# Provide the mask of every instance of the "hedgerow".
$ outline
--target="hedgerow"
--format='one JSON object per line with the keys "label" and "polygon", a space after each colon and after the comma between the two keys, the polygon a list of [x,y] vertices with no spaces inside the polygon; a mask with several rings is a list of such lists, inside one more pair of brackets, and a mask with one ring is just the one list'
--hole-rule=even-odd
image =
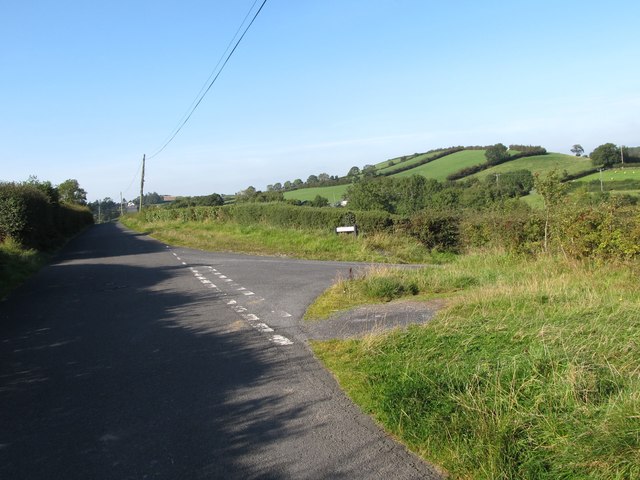
{"label": "hedgerow", "polygon": [[30,185],[10,183],[0,183],[0,243],[9,237],[26,247],[41,250],[47,250],[53,248],[64,238],[77,232],[87,225],[93,223],[93,217],[86,207],[63,205],[51,202],[49,198],[40,190]]}
{"label": "hedgerow", "polygon": [[[510,208],[507,204],[484,210],[466,210],[426,209],[411,216],[402,216],[380,211],[355,211],[338,208],[299,207],[282,203],[259,204],[253,203],[211,207],[200,207],[181,209],[147,209],[142,212],[141,219],[146,222],[166,221],[233,222],[243,225],[263,224],[285,228],[332,231],[339,225],[357,225],[359,232],[366,235],[383,232],[414,237],[429,248],[442,251],[462,251],[477,248],[498,248],[521,254],[537,254],[543,251],[545,216],[542,212],[531,209],[515,201]],[[566,203],[552,218],[550,247],[572,258],[625,259],[640,256],[640,211],[637,207],[619,204],[612,200],[595,206]]]}

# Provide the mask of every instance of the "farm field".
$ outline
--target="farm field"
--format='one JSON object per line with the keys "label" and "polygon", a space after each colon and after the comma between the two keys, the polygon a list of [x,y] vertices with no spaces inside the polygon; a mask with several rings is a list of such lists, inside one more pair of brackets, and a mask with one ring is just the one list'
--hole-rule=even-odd
{"label": "farm field", "polygon": [[314,200],[315,197],[319,195],[328,199],[332,203],[339,202],[342,198],[342,196],[349,186],[349,184],[338,185],[323,187],[319,187],[305,188],[297,190],[285,192],[284,195],[285,199],[293,199],[303,201],[309,201]]}
{"label": "farm field", "polygon": [[428,154],[422,154],[400,163],[399,157],[393,160],[396,163],[392,166],[388,166],[388,161],[376,165],[377,169],[377,173],[382,174],[391,174],[395,170],[399,168],[406,168],[409,166],[418,164],[422,161],[426,159],[434,156],[440,153],[440,151],[432,152]]}
{"label": "farm field", "polygon": [[[640,164],[633,164],[633,166],[608,170],[604,170],[602,173],[602,179],[604,182],[609,181],[638,180],[640,180]],[[581,178],[575,181],[585,182],[596,181],[600,180],[600,173],[595,173],[588,176]]]}
{"label": "farm field", "polygon": [[539,173],[543,175],[556,168],[560,174],[565,170],[570,174],[574,174],[588,169],[592,167],[591,159],[558,153],[548,153],[550,154],[537,156],[520,158],[488,169],[465,178],[475,178],[483,179],[488,176],[513,171],[525,169],[535,173]]}
{"label": "farm field", "polygon": [[486,162],[485,150],[465,150],[457,152],[416,168],[393,175],[393,177],[405,177],[415,175],[421,175],[428,178],[432,178],[441,181],[445,181],[448,175],[464,168]]}

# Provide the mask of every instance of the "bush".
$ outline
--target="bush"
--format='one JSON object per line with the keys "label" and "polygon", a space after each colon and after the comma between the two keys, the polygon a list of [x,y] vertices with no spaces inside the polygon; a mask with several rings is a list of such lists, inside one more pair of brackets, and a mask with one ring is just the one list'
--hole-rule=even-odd
{"label": "bush", "polygon": [[442,251],[455,251],[459,249],[460,244],[459,240],[460,216],[458,213],[438,211],[424,210],[412,217],[400,227],[404,232],[418,239],[425,247]]}
{"label": "bush", "polygon": [[84,207],[51,203],[48,197],[36,187],[28,184],[2,183],[0,187],[0,242],[9,237],[26,247],[41,250],[48,250],[59,244],[62,239],[74,234],[87,225],[93,223],[93,217],[88,209]]}

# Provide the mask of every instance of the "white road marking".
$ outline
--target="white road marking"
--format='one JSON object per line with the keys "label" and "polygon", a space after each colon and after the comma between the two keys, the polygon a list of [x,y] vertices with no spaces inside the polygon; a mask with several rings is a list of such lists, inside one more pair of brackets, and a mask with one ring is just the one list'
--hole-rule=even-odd
{"label": "white road marking", "polygon": [[181,262],[183,266],[184,264],[186,267],[187,263],[186,262]]}
{"label": "white road marking", "polygon": [[235,300],[229,300],[227,303],[227,305],[233,305],[237,303],[237,301]]}
{"label": "white road marking", "polygon": [[282,346],[291,345],[294,343],[289,339],[281,335],[273,335],[271,338],[272,342]]}
{"label": "white road marking", "polygon": [[249,291],[246,291],[242,293],[247,296],[254,295],[254,292]]}
{"label": "white road marking", "polygon": [[220,278],[224,279],[228,278],[224,275],[219,275]]}
{"label": "white road marking", "polygon": [[212,284],[212,282],[208,280],[204,279],[200,281],[204,284]]}
{"label": "white road marking", "polygon": [[262,332],[273,332],[274,330],[266,324],[262,323],[257,323],[253,325],[253,327]]}
{"label": "white road marking", "polygon": [[227,282],[233,282],[233,280],[231,279],[226,278],[224,281]]}
{"label": "white road marking", "polygon": [[247,289],[244,287],[240,287],[236,289],[239,291],[243,291]]}
{"label": "white road marking", "polygon": [[254,314],[246,314],[242,315],[244,319],[251,322],[252,321],[256,321],[261,319]]}

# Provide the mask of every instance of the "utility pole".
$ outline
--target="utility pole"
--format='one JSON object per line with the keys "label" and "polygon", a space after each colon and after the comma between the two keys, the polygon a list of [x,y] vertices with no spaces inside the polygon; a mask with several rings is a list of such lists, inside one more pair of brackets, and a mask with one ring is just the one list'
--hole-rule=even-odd
{"label": "utility pole", "polygon": [[120,192],[120,215],[123,216],[124,214],[123,207],[123,203],[122,192]]}
{"label": "utility pole", "polygon": [[622,168],[624,168],[624,146],[621,146],[620,149],[621,156],[621,160]]}
{"label": "utility pole", "polygon": [[101,203],[99,199],[98,202],[98,224],[100,224],[102,223],[101,218]]}
{"label": "utility pole", "polygon": [[604,190],[603,189],[602,170],[603,172],[604,168],[599,168],[598,170],[599,172],[600,184],[601,194]]}
{"label": "utility pole", "polygon": [[143,207],[143,194],[144,186],[145,166],[145,159],[146,155],[144,153],[143,155],[142,165],[141,180],[140,189],[139,208],[139,212],[141,212]]}

